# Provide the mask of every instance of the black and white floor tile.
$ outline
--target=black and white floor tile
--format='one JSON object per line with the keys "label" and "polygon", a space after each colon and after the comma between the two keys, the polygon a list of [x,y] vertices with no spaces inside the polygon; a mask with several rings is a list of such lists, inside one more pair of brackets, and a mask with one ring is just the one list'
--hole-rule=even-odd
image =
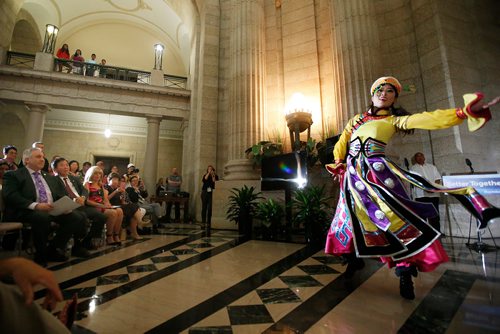
{"label": "black and white floor tile", "polygon": [[[163,230],[138,242],[129,242],[119,247],[109,247],[95,252],[94,256],[87,260],[75,259],[50,266],[60,283],[65,299],[69,299],[76,293],[78,297],[78,319],[73,327],[73,333],[187,333],[192,334],[225,333],[500,333],[500,278],[498,252],[480,253],[467,249],[462,239],[442,239],[451,260],[431,273],[420,273],[415,280],[416,299],[412,301],[402,299],[399,295],[398,280],[394,272],[375,260],[368,260],[366,267],[348,280],[343,274],[345,268],[339,258],[323,254],[322,244],[314,248],[301,244],[240,239],[235,231],[213,231],[209,237],[200,229],[173,228]],[[43,290],[35,292],[40,301],[44,294]]]}

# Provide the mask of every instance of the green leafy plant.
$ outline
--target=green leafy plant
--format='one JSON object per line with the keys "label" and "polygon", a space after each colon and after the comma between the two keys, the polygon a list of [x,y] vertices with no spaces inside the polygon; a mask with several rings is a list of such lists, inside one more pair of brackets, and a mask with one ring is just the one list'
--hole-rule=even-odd
{"label": "green leafy plant", "polygon": [[296,226],[303,226],[305,230],[306,241],[309,243],[324,241],[332,214],[328,202],[331,197],[325,194],[325,186],[320,187],[316,186],[309,186],[305,188],[295,191],[294,197],[292,201],[292,206],[294,210],[293,221]]}
{"label": "green leafy plant", "polygon": [[276,143],[269,141],[261,141],[246,150],[245,153],[248,158],[253,160],[254,166],[261,166],[263,157],[269,157],[279,155],[283,153],[283,147],[282,143]]}
{"label": "green leafy plant", "polygon": [[282,206],[277,202],[271,198],[264,202],[258,203],[256,211],[256,217],[262,221],[263,229],[263,237],[266,239],[272,239],[276,240],[278,236],[278,232],[283,220],[284,214],[284,210]]}
{"label": "green leafy plant", "polygon": [[255,187],[244,185],[241,189],[235,188],[232,189],[229,198],[228,208],[226,214],[226,218],[231,221],[234,221],[239,226],[239,232],[249,237],[251,236],[252,228],[252,221],[257,208],[258,201],[263,198],[260,192],[255,192]]}

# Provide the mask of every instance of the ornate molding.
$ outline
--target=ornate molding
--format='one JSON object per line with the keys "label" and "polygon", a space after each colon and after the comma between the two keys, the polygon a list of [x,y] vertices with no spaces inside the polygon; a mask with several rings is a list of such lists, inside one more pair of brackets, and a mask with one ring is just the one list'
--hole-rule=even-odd
{"label": "ornate molding", "polygon": [[148,10],[152,10],[152,8],[147,4],[146,4],[145,0],[137,0],[137,3],[135,8],[129,9],[122,7],[114,3],[113,0],[104,0],[104,1],[109,3],[110,5],[119,10],[127,12],[133,12],[138,11],[143,9]]}
{"label": "ornate molding", "polygon": [[[108,126],[107,124],[93,122],[62,120],[53,120],[46,120],[44,128],[47,130],[62,131],[99,134],[102,134]],[[123,136],[147,137],[147,126],[138,126],[112,125],[109,126],[114,136],[120,135]],[[182,140],[182,131],[173,129],[160,129],[159,138],[162,139],[167,139]]]}

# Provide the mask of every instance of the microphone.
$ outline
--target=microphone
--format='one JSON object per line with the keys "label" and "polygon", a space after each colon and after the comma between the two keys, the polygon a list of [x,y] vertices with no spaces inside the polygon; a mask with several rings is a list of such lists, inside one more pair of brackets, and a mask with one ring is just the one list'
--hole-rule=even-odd
{"label": "microphone", "polygon": [[407,158],[404,158],[404,164],[407,170],[409,170],[409,162]]}
{"label": "microphone", "polygon": [[471,174],[474,174],[474,170],[472,166],[472,164],[470,160],[471,159],[466,158],[465,161],[466,165],[470,168]]}

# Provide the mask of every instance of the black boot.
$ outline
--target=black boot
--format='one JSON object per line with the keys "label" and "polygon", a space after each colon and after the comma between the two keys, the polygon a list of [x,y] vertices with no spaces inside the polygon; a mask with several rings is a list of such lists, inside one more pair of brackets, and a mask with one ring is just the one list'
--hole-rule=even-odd
{"label": "black boot", "polygon": [[348,264],[347,265],[346,271],[344,272],[344,276],[349,279],[352,278],[357,270],[361,270],[365,265],[363,259],[359,258],[358,259],[354,253],[353,253],[343,255],[344,262]]}
{"label": "black boot", "polygon": [[410,300],[415,299],[414,287],[413,285],[412,276],[417,277],[417,272],[416,267],[412,266],[408,267],[397,267],[395,273],[400,279],[400,295],[404,298]]}

